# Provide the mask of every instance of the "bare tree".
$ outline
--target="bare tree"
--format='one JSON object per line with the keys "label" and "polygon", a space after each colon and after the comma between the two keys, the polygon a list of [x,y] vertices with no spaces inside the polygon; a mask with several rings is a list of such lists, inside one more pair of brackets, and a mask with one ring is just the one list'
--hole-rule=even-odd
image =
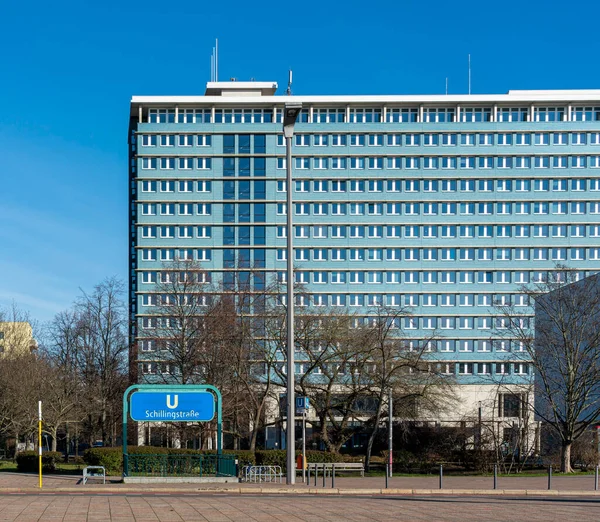
{"label": "bare tree", "polygon": [[17,443],[23,438],[32,439],[37,427],[38,415],[38,401],[43,399],[41,381],[43,371],[35,354],[7,353],[0,361],[0,430],[5,433],[14,436]]}
{"label": "bare tree", "polygon": [[365,467],[369,466],[373,444],[379,428],[386,398],[391,390],[396,411],[405,419],[413,418],[433,412],[440,413],[452,403],[453,395],[452,386],[453,382],[448,375],[444,375],[428,357],[429,353],[435,351],[436,343],[435,334],[426,339],[411,339],[402,328],[402,321],[411,315],[403,308],[389,308],[381,306],[372,310],[366,322],[361,329],[361,344],[367,348],[370,364],[366,368],[366,377],[369,383],[369,393],[376,403],[367,445]]}
{"label": "bare tree", "polygon": [[109,433],[115,434],[115,427],[119,423],[121,398],[126,386],[126,360],[128,347],[127,338],[127,313],[123,299],[124,287],[122,282],[114,278],[109,278],[94,287],[93,293],[88,294],[82,291],[82,295],[77,301],[74,309],[77,315],[76,333],[77,337],[77,364],[84,391],[82,397],[90,429],[98,427],[103,443],[107,445]]}
{"label": "bare tree", "polygon": [[197,262],[178,259],[168,265],[164,265],[157,277],[156,293],[153,297],[155,306],[152,316],[147,319],[151,326],[144,331],[144,337],[154,341],[157,351],[156,357],[161,363],[160,372],[164,381],[172,383],[187,384],[204,382],[207,368],[203,364],[207,358],[207,352],[212,350],[209,325],[211,313],[214,309],[209,275]]}
{"label": "bare tree", "polygon": [[[297,311],[296,317],[295,334],[296,364],[300,369],[295,384],[299,392],[310,398],[311,405],[317,416],[321,439],[329,451],[338,452],[342,446],[357,430],[352,421],[357,420],[364,412],[365,404],[363,400],[367,394],[368,386],[363,376],[365,366],[368,362],[368,354],[359,341],[358,330],[352,328],[353,318],[346,314],[341,314],[329,309],[312,307]],[[283,386],[286,381],[285,366],[287,340],[285,322],[280,319],[278,331],[272,331],[272,339],[278,346],[280,361],[275,367],[278,379]]]}
{"label": "bare tree", "polygon": [[522,289],[522,293],[529,297],[535,308],[535,322],[531,322],[530,311],[510,305],[499,308],[503,328],[499,332],[520,345],[522,364],[531,364],[535,371],[536,402],[533,406],[536,415],[555,429],[561,440],[561,472],[571,472],[571,446],[600,416],[600,285],[597,274],[577,282],[577,273],[563,266],[558,266],[549,275],[547,280]]}

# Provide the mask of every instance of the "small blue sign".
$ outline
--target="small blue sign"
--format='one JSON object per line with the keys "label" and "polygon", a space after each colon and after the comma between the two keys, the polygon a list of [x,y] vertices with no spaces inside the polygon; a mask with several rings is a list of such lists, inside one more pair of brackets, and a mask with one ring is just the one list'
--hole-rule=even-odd
{"label": "small blue sign", "polygon": [[306,412],[309,408],[309,399],[308,397],[298,396],[300,397],[296,397],[296,410],[299,412]]}
{"label": "small blue sign", "polygon": [[130,395],[130,412],[132,420],[143,422],[207,422],[213,419],[215,412],[215,398],[211,392],[192,392],[136,391]]}

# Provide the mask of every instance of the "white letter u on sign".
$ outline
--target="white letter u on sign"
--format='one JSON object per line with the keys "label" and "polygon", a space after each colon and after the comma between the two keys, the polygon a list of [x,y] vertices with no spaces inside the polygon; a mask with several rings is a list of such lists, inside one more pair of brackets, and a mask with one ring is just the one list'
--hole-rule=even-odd
{"label": "white letter u on sign", "polygon": [[174,395],[174,402],[175,403],[171,404],[171,395],[167,394],[166,399],[166,404],[167,408],[172,409],[174,409],[178,407],[178,395]]}

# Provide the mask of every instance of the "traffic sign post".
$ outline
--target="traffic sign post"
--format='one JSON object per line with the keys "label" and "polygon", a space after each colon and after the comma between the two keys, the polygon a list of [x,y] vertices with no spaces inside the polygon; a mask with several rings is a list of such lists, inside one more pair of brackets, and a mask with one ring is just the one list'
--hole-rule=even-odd
{"label": "traffic sign post", "polygon": [[306,414],[309,408],[309,397],[298,396],[296,399],[296,413],[302,413],[302,482],[305,483],[306,481],[306,419]]}
{"label": "traffic sign post", "polygon": [[128,415],[131,415],[132,420],[142,422],[207,422],[213,420],[215,413],[215,402],[217,417],[217,454],[222,455],[222,400],[220,391],[212,385],[164,385],[136,384],[127,388],[123,396],[123,477],[128,476],[127,430]]}

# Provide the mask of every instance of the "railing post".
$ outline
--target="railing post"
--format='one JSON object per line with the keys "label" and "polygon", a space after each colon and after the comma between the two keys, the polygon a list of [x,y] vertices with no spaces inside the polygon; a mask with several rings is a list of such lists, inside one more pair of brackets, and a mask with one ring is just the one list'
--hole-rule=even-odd
{"label": "railing post", "polygon": [[548,490],[551,490],[552,474],[552,465],[549,465],[548,470]]}
{"label": "railing post", "polygon": [[597,491],[598,491],[599,473],[599,467],[600,466],[596,465],[595,470],[595,475],[594,490]]}
{"label": "railing post", "polygon": [[444,465],[440,464],[439,469],[439,489],[443,489],[443,466]]}
{"label": "railing post", "polygon": [[310,468],[311,467],[307,466],[307,478],[306,485],[309,486],[310,484]]}
{"label": "railing post", "polygon": [[335,486],[335,463],[332,463],[332,488],[336,487]]}
{"label": "railing post", "polygon": [[314,472],[314,485],[316,488],[317,484],[318,470],[318,467],[315,463]]}
{"label": "railing post", "polygon": [[324,462],[323,467],[322,473],[323,475],[323,486],[325,489],[326,485],[326,466]]}
{"label": "railing post", "polygon": [[385,471],[385,486],[386,490],[388,488],[389,472],[389,462],[386,462]]}
{"label": "railing post", "polygon": [[494,464],[494,474],[493,485],[493,489],[496,490],[497,488],[497,464]]}

